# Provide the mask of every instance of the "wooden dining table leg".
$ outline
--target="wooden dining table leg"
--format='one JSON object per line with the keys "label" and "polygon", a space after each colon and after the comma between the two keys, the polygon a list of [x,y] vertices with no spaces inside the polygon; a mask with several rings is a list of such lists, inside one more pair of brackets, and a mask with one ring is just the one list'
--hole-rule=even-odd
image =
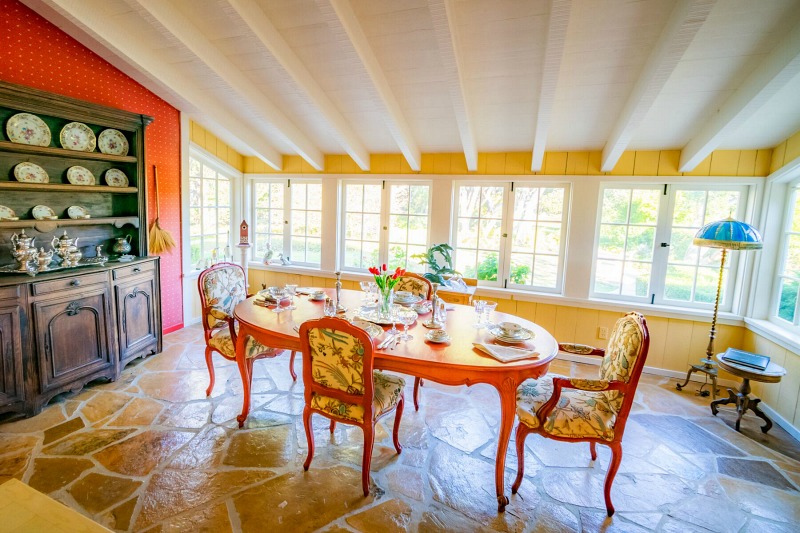
{"label": "wooden dining table leg", "polygon": [[500,385],[494,384],[498,391],[500,397],[501,409],[501,418],[497,449],[496,465],[495,476],[498,507],[498,512],[503,512],[509,501],[508,497],[504,494],[504,485],[505,463],[511,432],[514,424],[516,405],[516,395],[517,381],[507,376]]}
{"label": "wooden dining table leg", "polygon": [[240,428],[243,427],[245,421],[249,413],[250,403],[250,374],[246,360],[245,349],[247,334],[244,327],[240,327],[235,348],[235,353],[237,365],[241,376],[243,387],[243,405],[241,414],[236,417]]}

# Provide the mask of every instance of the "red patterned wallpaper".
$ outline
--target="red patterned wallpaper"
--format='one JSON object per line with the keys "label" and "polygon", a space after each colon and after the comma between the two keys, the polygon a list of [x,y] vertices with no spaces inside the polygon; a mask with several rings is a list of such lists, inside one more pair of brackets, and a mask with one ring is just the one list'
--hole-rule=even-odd
{"label": "red patterned wallpaper", "polygon": [[[160,227],[169,231],[178,244],[175,250],[161,256],[161,289],[163,329],[168,332],[183,326],[180,234],[180,112],[146,89],[49,22],[16,0],[0,0],[0,79],[80,99],[151,116],[155,119],[146,132],[146,163],[148,182],[148,206],[154,206],[153,164],[158,166],[159,181]],[[154,207],[150,207],[148,215],[148,225],[155,217]]]}

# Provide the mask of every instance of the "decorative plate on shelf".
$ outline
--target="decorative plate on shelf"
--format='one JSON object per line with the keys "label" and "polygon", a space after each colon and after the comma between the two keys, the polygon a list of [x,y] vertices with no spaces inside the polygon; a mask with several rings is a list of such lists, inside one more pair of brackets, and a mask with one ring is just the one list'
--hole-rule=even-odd
{"label": "decorative plate on shelf", "polygon": [[15,143],[39,146],[49,146],[51,141],[51,134],[49,129],[45,122],[37,116],[29,113],[19,113],[12,116],[8,121],[6,125],[6,132],[10,141]]}
{"label": "decorative plate on shelf", "polygon": [[32,213],[33,217],[37,220],[54,220],[58,218],[50,207],[42,205],[38,205],[32,208]]}
{"label": "decorative plate on shelf", "polygon": [[16,180],[22,183],[49,183],[49,176],[43,168],[33,163],[27,162],[17,164],[14,168],[14,176]]}
{"label": "decorative plate on shelf", "polygon": [[68,216],[72,219],[86,219],[90,218],[90,214],[88,212],[84,207],[75,205],[77,206],[70,206],[67,210]]}
{"label": "decorative plate on shelf", "polygon": [[72,166],[67,171],[67,178],[70,184],[84,186],[91,185],[95,185],[95,178],[91,171],[81,166]]}
{"label": "decorative plate on shelf", "polygon": [[111,168],[107,170],[105,174],[105,180],[107,184],[112,187],[127,187],[129,183],[128,179],[124,172],[118,169]]}
{"label": "decorative plate on shelf", "polygon": [[93,152],[96,146],[96,138],[94,132],[85,124],[77,122],[72,122],[64,126],[60,133],[60,143],[63,148],[76,151]]}
{"label": "decorative plate on shelf", "polygon": [[119,131],[115,129],[106,129],[99,134],[98,139],[98,147],[101,152],[105,154],[123,156],[127,155],[129,148],[128,142],[124,135]]}
{"label": "decorative plate on shelf", "polygon": [[8,207],[0,205],[0,221],[14,221],[19,220],[14,211]]}

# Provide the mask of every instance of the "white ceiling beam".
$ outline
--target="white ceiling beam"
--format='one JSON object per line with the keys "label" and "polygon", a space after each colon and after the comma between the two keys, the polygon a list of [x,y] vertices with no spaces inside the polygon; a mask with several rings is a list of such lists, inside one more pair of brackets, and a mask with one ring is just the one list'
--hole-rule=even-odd
{"label": "white ceiling beam", "polygon": [[449,91],[465,157],[467,169],[471,171],[477,171],[478,152],[473,128],[466,97],[466,89],[463,76],[463,64],[459,55],[459,40],[454,21],[454,0],[428,0],[429,8],[431,13],[440,56],[442,61],[445,78]]}
{"label": "white ceiling beam", "polygon": [[235,15],[250,29],[264,48],[281,66],[303,92],[310,98],[311,102],[329,124],[339,144],[363,171],[368,171],[370,167],[370,154],[349,123],[342,115],[334,104],[281,35],[254,0],[226,0]]}
{"label": "white ceiling beam", "polygon": [[168,0],[127,0],[135,9],[138,3],[140,14],[147,19],[153,19],[175,39],[188,49],[251,107],[258,118],[268,124],[272,133],[283,140],[315,169],[320,171],[324,169],[324,156],[317,146],[268,98],[257,87],[243,72],[239,69],[189,21]]}
{"label": "white ceiling beam", "polygon": [[601,171],[608,172],[612,170],[630,143],[631,139],[665,85],[689,46],[706,20],[717,0],[680,0],[675,6],[656,43],[651,51],[642,71],[619,116],[603,149],[601,163]]}
{"label": "white ceiling beam", "polygon": [[102,10],[94,9],[95,4],[82,0],[43,0],[47,6],[85,34],[123,60],[134,69],[145,74],[150,81],[149,85],[163,88],[165,92],[176,95],[194,109],[182,109],[191,112],[196,110],[201,116],[208,116],[211,121],[216,123],[229,132],[235,134],[257,157],[276,170],[282,169],[282,156],[263,137],[244,122],[232,115],[230,110],[219,104],[218,100],[199,91],[171,66],[167,64],[154,53],[141,45],[141,40],[130,32],[128,28],[112,23],[100,14]]}
{"label": "white ceiling beam", "polygon": [[750,117],[758,111],[761,106],[773,96],[800,72],[800,21],[796,21],[794,25],[772,50],[720,106],[715,106],[716,111],[705,120],[697,133],[682,150],[679,167],[679,171],[688,172],[692,170],[718,147],[727,135],[733,132]]}
{"label": "white ceiling beam", "polygon": [[421,153],[388,82],[351,6],[347,0],[315,0],[328,25],[344,49],[352,49],[355,54],[352,61],[358,61],[370,80],[374,104],[384,111],[386,124],[393,138],[413,171],[421,170]]}
{"label": "white ceiling beam", "polygon": [[531,169],[534,173],[542,170],[544,156],[558,80],[562,66],[564,45],[571,12],[572,0],[552,0],[550,10],[541,82],[537,107],[537,112]]}

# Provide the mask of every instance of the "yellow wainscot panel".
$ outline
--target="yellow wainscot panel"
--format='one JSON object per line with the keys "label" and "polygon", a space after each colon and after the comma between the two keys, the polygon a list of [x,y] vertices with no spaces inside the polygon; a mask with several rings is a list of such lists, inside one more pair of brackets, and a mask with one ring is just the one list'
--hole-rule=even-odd
{"label": "yellow wainscot panel", "polygon": [[[551,332],[559,342],[573,342],[576,336],[576,331],[578,326],[577,321],[577,308],[566,306],[557,306],[556,313],[556,322],[555,327]],[[584,327],[581,323],[580,328]]]}
{"label": "yellow wainscot panel", "polygon": [[758,151],[756,150],[741,150],[740,152],[737,170],[737,176],[756,176],[756,159]]}
{"label": "yellow wainscot panel", "polygon": [[[597,337],[597,331],[599,320],[599,311],[595,309],[580,308],[576,308],[576,325],[575,332],[572,342],[597,346],[598,342],[606,342],[600,341]],[[560,322],[560,313],[557,318]]]}
{"label": "yellow wainscot panel", "polygon": [[454,153],[450,155],[450,174],[459,175],[463,174],[467,174],[469,171],[467,167],[466,159],[464,153]]}
{"label": "yellow wainscot panel", "polygon": [[535,322],[536,314],[536,310],[537,304],[534,302],[516,300],[516,311],[517,315],[523,318],[532,322]]}
{"label": "yellow wainscot panel", "polygon": [[546,152],[544,156],[543,173],[547,175],[565,175],[567,166],[568,152]]}
{"label": "yellow wainscot panel", "polygon": [[505,163],[505,174],[512,175],[522,175],[530,172],[530,162],[526,167],[526,153],[520,152],[510,152],[506,154]]}
{"label": "yellow wainscot panel", "polygon": [[590,152],[568,152],[566,168],[566,175],[585,175],[589,173],[589,160]]}
{"label": "yellow wainscot panel", "polygon": [[645,316],[650,334],[650,345],[646,363],[646,366],[659,368],[663,368],[663,362],[665,355],[665,348],[667,341],[669,323],[669,319],[661,317],[651,316]]}
{"label": "yellow wainscot panel", "polygon": [[505,167],[506,153],[487,153],[486,156],[486,166],[485,173],[490,175],[497,174],[505,174]]}
{"label": "yellow wainscot panel", "polygon": [[795,420],[798,397],[800,390],[800,357],[790,353],[786,357],[783,365],[787,372],[779,384],[780,387],[777,404],[773,406],[777,412],[787,420],[797,424]]}
{"label": "yellow wainscot panel", "polygon": [[598,151],[590,151],[588,157],[588,162],[587,175],[602,175],[604,174],[601,169],[602,161],[602,152]]}
{"label": "yellow wainscot panel", "polygon": [[635,161],[635,151],[625,151],[620,157],[615,166],[608,174],[611,175],[632,175],[633,173]]}
{"label": "yellow wainscot panel", "polygon": [[705,346],[701,352],[692,352],[692,338],[693,322],[688,320],[670,319],[667,329],[667,341],[664,349],[663,368],[683,372],[688,370],[689,360],[693,363],[703,357],[705,352]]}
{"label": "yellow wainscot panel", "polygon": [[[555,331],[557,306],[551,304],[537,303],[536,308],[536,313],[535,322],[552,334]],[[565,340],[564,342],[569,342]]]}
{"label": "yellow wainscot panel", "polygon": [[658,175],[661,176],[676,176],[681,174],[678,169],[681,152],[680,150],[663,150],[659,152]]}
{"label": "yellow wainscot panel", "polygon": [[738,150],[715,150],[712,154],[709,174],[713,176],[736,176],[738,172],[740,153]]}
{"label": "yellow wainscot panel", "polygon": [[709,176],[710,170],[711,159],[712,155],[709,155],[702,161],[692,170],[684,173],[684,175],[691,176]]}
{"label": "yellow wainscot panel", "polygon": [[660,151],[636,151],[634,158],[634,169],[633,174],[640,176],[644,175],[649,176],[655,176],[658,170]]}

